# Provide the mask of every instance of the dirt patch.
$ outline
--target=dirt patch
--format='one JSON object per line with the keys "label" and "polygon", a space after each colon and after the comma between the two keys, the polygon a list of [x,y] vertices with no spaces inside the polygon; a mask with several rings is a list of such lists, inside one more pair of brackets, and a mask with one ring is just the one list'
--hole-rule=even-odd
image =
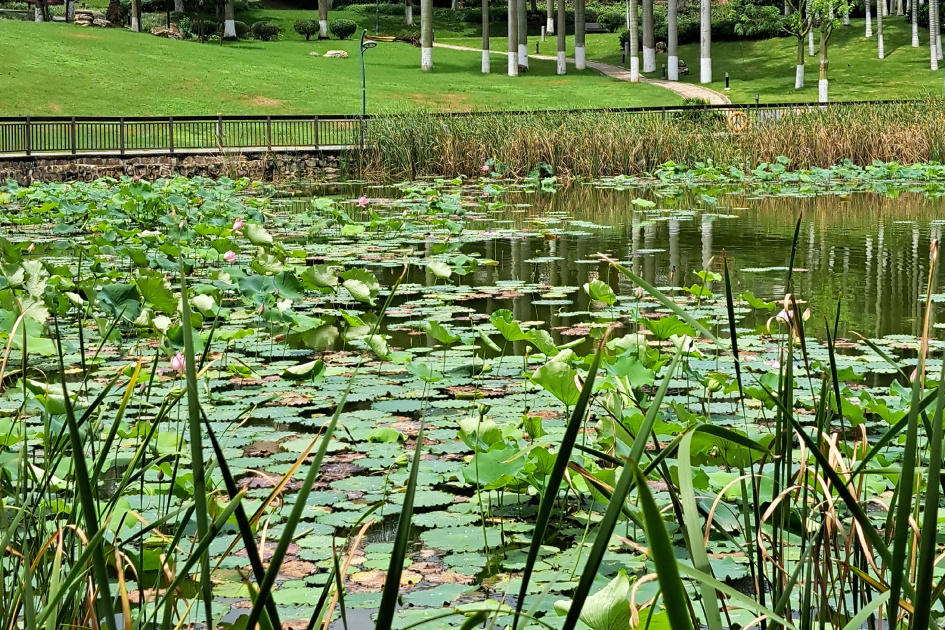
{"label": "dirt patch", "polygon": [[241,97],[255,107],[278,107],[284,105],[286,101],[266,97],[259,95],[250,96],[249,95]]}
{"label": "dirt patch", "polygon": [[410,100],[420,105],[428,105],[433,100],[444,109],[451,111],[471,111],[473,107],[470,98],[467,94],[445,94],[433,96],[431,100],[431,94],[419,93],[415,93],[406,95]]}
{"label": "dirt patch", "polygon": [[104,39],[101,35],[94,34],[85,32],[77,32],[73,33],[67,34],[68,37],[83,39],[99,40]]}
{"label": "dirt patch", "polygon": [[62,106],[58,104],[51,102],[47,104],[47,108],[52,112],[57,113],[57,114],[62,112],[63,110]]}

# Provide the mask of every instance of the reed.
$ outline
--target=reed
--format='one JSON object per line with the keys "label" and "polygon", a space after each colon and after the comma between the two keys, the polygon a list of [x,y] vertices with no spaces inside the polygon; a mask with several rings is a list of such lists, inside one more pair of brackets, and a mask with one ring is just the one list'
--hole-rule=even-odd
{"label": "reed", "polygon": [[488,159],[500,161],[512,174],[523,175],[540,162],[548,163],[558,175],[590,178],[620,174],[643,175],[670,161],[690,165],[701,162],[749,169],[782,156],[789,158],[788,168],[828,167],[847,159],[864,167],[876,160],[905,163],[945,160],[945,102],[939,97],[893,104],[860,104],[828,107],[800,107],[775,113],[745,109],[751,122],[740,134],[730,130],[726,117],[729,112],[708,112],[696,117],[692,112],[621,113],[616,111],[504,113],[446,116],[412,110],[372,119],[366,127],[367,148],[360,164],[363,173],[376,177],[411,178],[432,175],[451,176],[476,175]]}

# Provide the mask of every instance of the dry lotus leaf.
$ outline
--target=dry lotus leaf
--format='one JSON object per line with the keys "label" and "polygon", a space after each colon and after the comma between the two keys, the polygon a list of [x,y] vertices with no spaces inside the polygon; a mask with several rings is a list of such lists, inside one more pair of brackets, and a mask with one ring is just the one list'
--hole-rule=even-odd
{"label": "dry lotus leaf", "polygon": [[[373,569],[369,571],[358,572],[350,576],[349,580],[367,590],[379,590],[383,588],[387,575],[386,571],[378,569]],[[410,588],[420,582],[423,576],[411,570],[404,570],[401,575],[400,584],[402,588]]]}
{"label": "dry lotus leaf", "polygon": [[457,583],[458,584],[472,584],[474,581],[474,577],[457,573],[446,568],[445,565],[431,562],[419,562],[411,565],[411,570],[420,574],[425,581],[437,584]]}
{"label": "dry lotus leaf", "polygon": [[301,560],[290,560],[284,562],[280,568],[280,576],[285,578],[298,579],[304,578],[314,574],[318,571],[318,567],[314,563]]}

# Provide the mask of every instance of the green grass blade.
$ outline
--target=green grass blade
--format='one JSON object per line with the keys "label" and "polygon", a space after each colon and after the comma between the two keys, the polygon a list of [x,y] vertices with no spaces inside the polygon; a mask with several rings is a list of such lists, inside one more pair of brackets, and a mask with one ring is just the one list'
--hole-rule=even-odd
{"label": "green grass blade", "polygon": [[518,619],[522,612],[529,582],[550,520],[552,509],[557,499],[559,489],[588,406],[600,363],[607,334],[600,341],[581,392],[565,430],[560,447],[542,497],[537,515],[527,558],[522,577],[522,582],[516,604],[513,620],[513,630],[517,629]]}
{"label": "green grass blade", "polygon": [[744,397],[740,362],[737,341],[737,336],[734,307],[734,302],[731,284],[727,253],[723,251],[723,263],[727,313],[728,317],[731,347],[734,359],[734,364],[737,384],[738,386],[740,399]]}
{"label": "green grass blade", "polygon": [[698,331],[706,338],[710,340],[717,345],[721,345],[719,339],[712,333],[705,326],[663,293],[627,268],[614,260],[602,254],[597,254],[601,259],[607,262],[621,273],[627,277],[670,310],[682,320],[686,322]]}
{"label": "green grass blade", "polygon": [[629,459],[638,463],[644,452],[647,441],[657,418],[660,406],[681,358],[684,346],[681,344],[672,360],[662,383],[650,403],[643,421],[631,447]]}
{"label": "green grass blade", "polygon": [[635,474],[640,506],[644,516],[647,541],[649,545],[652,559],[656,568],[660,587],[663,593],[664,605],[672,630],[693,630],[693,624],[689,614],[689,609],[673,546],[659,510],[648,487],[646,478],[635,464],[630,464]]}
{"label": "green grass blade", "polygon": [[924,628],[929,625],[932,603],[932,590],[934,563],[937,550],[940,475],[942,466],[943,444],[943,407],[945,407],[945,389],[940,385],[945,379],[945,363],[943,363],[942,375],[939,382],[937,402],[932,424],[933,430],[930,440],[929,461],[927,477],[927,486],[918,553],[918,564],[915,580],[916,595],[914,601],[914,612],[912,618],[913,628]]}
{"label": "green grass blade", "polygon": [[[203,440],[200,404],[198,396],[196,363],[186,273],[181,259],[180,269],[181,291],[181,323],[184,345],[186,389],[188,413],[189,441],[194,490],[195,512],[198,539],[205,538],[209,530],[209,512],[207,507],[205,469],[203,457]],[[209,552],[204,552],[200,565],[200,581],[207,628],[213,627],[212,602],[213,598],[210,571]]]}
{"label": "green grass blade", "polygon": [[376,630],[388,630],[392,627],[394,614],[396,609],[400,586],[400,581],[407,549],[409,543],[414,500],[416,491],[421,458],[423,435],[422,423],[418,434],[403,506],[399,517],[397,530],[381,600],[375,625]]}
{"label": "green grass blade", "polygon": [[799,239],[799,235],[803,214],[802,212],[798,217],[796,224],[792,243],[792,247],[786,280],[785,289],[786,293],[792,293],[793,291],[792,278]]}

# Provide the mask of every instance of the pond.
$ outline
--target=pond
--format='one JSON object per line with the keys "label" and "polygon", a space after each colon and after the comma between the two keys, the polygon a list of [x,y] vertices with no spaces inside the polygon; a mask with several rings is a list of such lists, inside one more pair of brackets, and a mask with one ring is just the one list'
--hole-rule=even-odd
{"label": "pond", "polygon": [[[330,602],[337,569],[345,576],[342,602],[349,628],[372,628],[392,561],[401,572],[392,625],[460,626],[467,620],[507,625],[517,604],[543,625],[562,627],[572,597],[608,619],[651,615],[654,624],[676,623],[663,550],[678,558],[683,581],[678,591],[696,624],[720,628],[714,596],[728,598],[724,627],[747,625],[777,594],[798,617],[817,611],[836,624],[865,609],[869,584],[890,582],[884,526],[903,475],[921,484],[933,472],[898,469],[931,447],[907,375],[925,362],[922,410],[933,416],[942,330],[931,316],[928,360],[920,348],[928,291],[936,304],[945,294],[929,253],[944,224],[941,180],[909,174],[870,179],[813,173],[814,183],[768,177],[756,182],[678,173],[674,176],[563,184],[546,175],[528,179],[434,180],[391,186],[269,188],[244,181],[176,180],[0,188],[3,227],[0,302],[8,355],[0,369],[4,532],[48,570],[84,548],[67,536],[62,557],[42,542],[83,513],[77,497],[90,490],[100,515],[114,606],[141,628],[154,616],[203,623],[197,556],[183,542],[204,540],[213,571],[211,614],[223,625],[239,627],[252,607],[247,581],[259,582],[274,553],[273,600],[280,620],[308,626],[320,597]],[[792,593],[785,577],[821,562],[846,570],[855,520],[870,551],[856,551],[873,580],[822,594],[808,585]],[[857,470],[856,499],[835,495],[835,486],[875,445],[869,475]],[[22,596],[16,559],[7,555],[4,587]],[[37,573],[33,606],[46,611],[47,571]],[[60,620],[82,617],[83,597],[55,611]],[[181,317],[182,264],[191,316]],[[77,444],[85,451],[87,485],[74,457]],[[192,473],[198,455],[208,463],[205,481]],[[640,486],[627,460],[648,465]],[[215,526],[201,539],[201,511]],[[613,627],[591,617],[581,617],[594,630]],[[907,424],[920,433],[921,447],[909,441]],[[729,317],[735,321],[738,351],[733,353]],[[7,525],[15,512],[25,516],[17,529]],[[630,496],[610,513],[611,498]],[[315,437],[328,426],[330,443]]]}

